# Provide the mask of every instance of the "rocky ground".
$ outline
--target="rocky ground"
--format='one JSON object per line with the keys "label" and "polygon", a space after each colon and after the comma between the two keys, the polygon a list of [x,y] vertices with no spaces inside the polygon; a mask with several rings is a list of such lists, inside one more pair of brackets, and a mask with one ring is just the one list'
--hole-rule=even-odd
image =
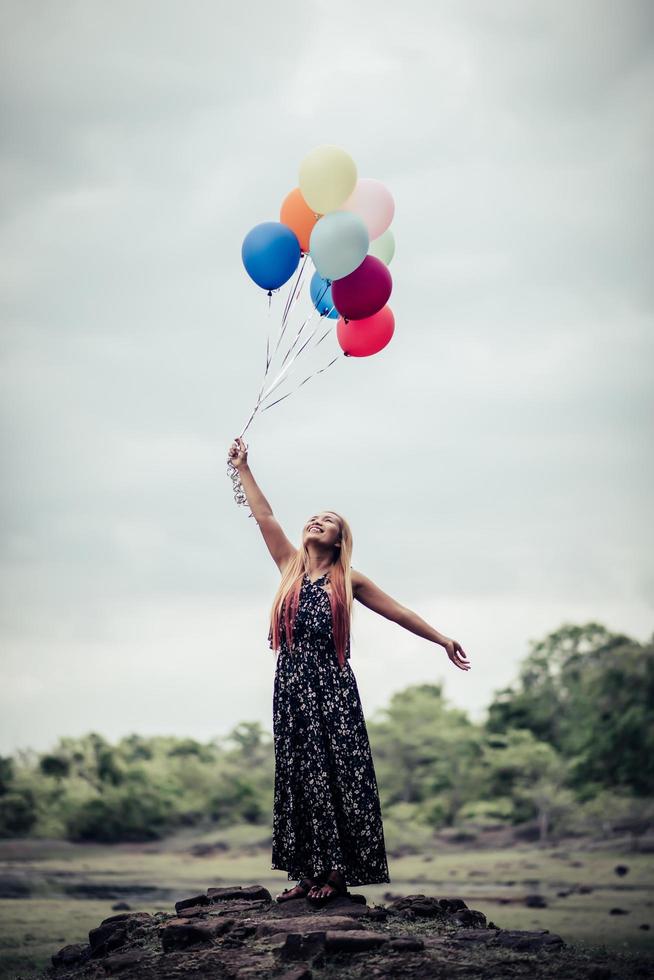
{"label": "rocky ground", "polygon": [[369,906],[364,895],[352,893],[316,910],[304,898],[278,904],[261,885],[245,887],[213,888],[175,903],[175,912],[152,914],[122,908],[90,931],[88,944],[67,945],[52,956],[52,965],[42,976],[42,980],[78,980],[119,977],[123,980],[201,980],[278,977],[288,980],[307,980],[323,978],[443,978],[497,980],[501,978],[612,980],[635,980],[654,975],[653,959],[598,950],[584,951],[567,946],[559,936],[546,932],[507,931],[488,921],[482,912],[468,908],[462,899],[409,894],[384,905]]}

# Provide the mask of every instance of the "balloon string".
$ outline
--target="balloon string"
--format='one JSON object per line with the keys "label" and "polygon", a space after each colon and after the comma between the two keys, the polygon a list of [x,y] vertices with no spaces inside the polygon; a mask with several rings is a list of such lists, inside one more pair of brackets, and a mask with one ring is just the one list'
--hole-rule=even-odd
{"label": "balloon string", "polygon": [[[267,390],[265,394],[262,398],[262,404],[267,399],[272,392],[288,379],[287,373],[293,362],[305,348],[311,339],[320,327],[318,323],[313,331],[306,340],[302,347],[296,353],[285,369],[277,377],[271,386]],[[314,351],[324,339],[332,332],[333,328],[330,326],[313,346]]]}
{"label": "balloon string", "polygon": [[[282,369],[266,392],[263,396],[262,401],[266,399],[273,389],[277,387],[292,366],[294,362],[306,347],[319,328],[319,324],[317,324],[313,331],[305,341],[303,345],[298,349],[288,362]],[[301,330],[311,317],[310,317],[303,323]],[[299,332],[296,338],[296,343],[299,336]]]}
{"label": "balloon string", "polygon": [[[318,330],[319,324],[315,328],[298,351],[293,355],[286,365],[287,359],[297,344],[303,331],[318,311],[318,307],[329,287],[329,283],[325,283],[312,312],[302,323],[293,342],[287,351],[281,365],[282,369],[264,394],[263,391],[270,366],[280,345],[289,321],[289,316],[294,303],[298,300],[302,286],[301,281],[305,270],[308,254],[305,254],[300,270],[285,305],[281,323],[281,329],[272,355],[270,355],[270,323],[268,330],[266,354],[266,367],[255,405],[238,438],[243,437],[263,403],[270,395],[286,378],[287,372]],[[238,470],[229,462],[227,471],[233,483],[234,499],[238,505],[247,506],[247,499],[241,484]],[[328,363],[329,364],[308,376],[293,390],[262,409],[266,410],[284,399],[297,390],[312,377],[323,372],[337,360],[339,356]],[[319,339],[314,346],[314,350],[331,331],[331,327]],[[333,305],[327,313],[320,313],[320,318],[327,316],[334,310]],[[270,316],[272,295],[270,290],[268,311]],[[253,516],[251,512],[248,516]]]}
{"label": "balloon string", "polygon": [[[341,355],[339,354],[324,367],[307,376],[299,385],[286,394],[272,402],[262,408],[262,411],[265,411],[282,401],[300,388],[309,380],[313,377],[325,371],[337,361]],[[327,335],[328,331],[321,340]]]}
{"label": "balloon string", "polygon": [[288,317],[293,304],[299,294],[298,287],[301,279],[303,275],[308,257],[308,253],[305,254],[296,280],[287,300],[281,322],[281,329],[273,355],[273,359],[278,349],[285,332],[288,321]]}
{"label": "balloon string", "polygon": [[[300,281],[305,270],[308,254],[305,254],[298,275],[287,299],[284,312],[282,319],[282,327],[274,350],[271,356],[269,352],[270,342],[270,330],[268,335],[267,346],[266,367],[254,407],[239,437],[242,438],[252,422],[263,399],[263,393],[270,366],[274,359],[285,331],[288,324],[290,311],[293,303],[297,300],[301,288]],[[269,290],[269,311],[270,309],[270,292]]]}
{"label": "balloon string", "polygon": [[[318,298],[311,313],[305,320],[301,326],[293,343],[287,352],[282,362],[282,368],[291,353],[297,343],[304,328],[313,318],[318,311],[319,304],[329,288],[329,285],[327,284]],[[320,313],[321,318],[327,314]]]}

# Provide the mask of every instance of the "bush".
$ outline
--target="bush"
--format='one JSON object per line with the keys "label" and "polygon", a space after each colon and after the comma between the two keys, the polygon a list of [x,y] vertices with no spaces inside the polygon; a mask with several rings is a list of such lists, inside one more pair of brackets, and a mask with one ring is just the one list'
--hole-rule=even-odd
{"label": "bush", "polygon": [[66,821],[66,835],[69,840],[114,842],[125,841],[143,841],[162,838],[173,829],[174,822],[172,802],[160,791],[155,788],[139,788],[137,793],[129,787],[108,790],[100,797],[85,801]]}
{"label": "bush", "polygon": [[28,788],[21,792],[15,791],[6,793],[0,797],[0,837],[8,837],[24,835],[30,832],[37,819],[37,808],[34,795]]}

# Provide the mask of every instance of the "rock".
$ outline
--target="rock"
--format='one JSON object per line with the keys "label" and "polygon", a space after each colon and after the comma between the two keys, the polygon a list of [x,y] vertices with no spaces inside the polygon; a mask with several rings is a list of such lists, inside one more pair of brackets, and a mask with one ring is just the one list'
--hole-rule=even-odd
{"label": "rock", "polygon": [[310,914],[331,915],[345,915],[356,918],[367,916],[369,912],[368,906],[358,901],[354,902],[347,895],[332,899],[326,906],[317,909],[304,899],[300,899],[279,903],[273,903],[269,915],[284,918],[303,916]]}
{"label": "rock", "polygon": [[390,937],[381,933],[363,930],[361,931],[328,931],[325,935],[325,948],[328,953],[340,953],[351,954],[376,948],[388,942]]}
{"label": "rock", "polygon": [[593,887],[586,885],[579,885],[577,889],[579,894],[589,894],[593,892]]}
{"label": "rock", "polygon": [[212,856],[217,853],[222,853],[230,850],[230,846],[226,842],[219,841],[212,843],[198,843],[191,846],[186,852],[196,857],[201,857]]}
{"label": "rock", "polygon": [[448,912],[453,912],[463,910],[469,908],[461,898],[442,898],[438,900],[441,908]]}
{"label": "rock", "polygon": [[304,964],[299,964],[286,972],[281,976],[280,980],[312,980],[312,973],[308,966]]}
{"label": "rock", "polygon": [[625,910],[619,907],[611,908],[609,914],[612,915],[625,915],[629,914],[628,910]]}
{"label": "rock", "polygon": [[642,930],[649,931],[651,927],[650,928],[650,924],[646,923],[642,923],[644,924],[640,924],[638,928]]}
{"label": "rock", "polygon": [[385,908],[379,907],[374,907],[369,909],[367,914],[367,918],[372,921],[381,922],[385,922],[388,918],[388,912]]}
{"label": "rock", "polygon": [[229,930],[234,923],[234,919],[219,917],[213,917],[201,920],[197,920],[186,918],[175,918],[164,925],[159,931],[164,952],[182,949],[197,945],[206,946],[214,945],[216,938]]}
{"label": "rock", "polygon": [[102,921],[99,927],[92,929],[89,933],[89,941],[92,957],[100,957],[119,948],[126,943],[130,936],[141,923],[150,922],[152,917],[146,912],[126,912],[112,916]]}
{"label": "rock", "polygon": [[550,948],[558,948],[565,945],[563,940],[559,935],[550,933],[546,931],[535,931],[499,930],[491,933],[493,945],[497,945],[517,951],[535,951]]}
{"label": "rock", "polygon": [[147,951],[139,949],[110,954],[102,960],[102,967],[108,973],[119,973],[124,970],[136,967],[145,960],[152,958]]}
{"label": "rock", "polygon": [[526,895],[524,901],[526,906],[532,908],[543,908],[547,907],[547,903],[543,896],[539,894],[530,894]]}
{"label": "rock", "polygon": [[453,913],[450,918],[451,922],[464,928],[482,928],[486,927],[486,918],[484,914],[477,910],[466,909]]}
{"label": "rock", "polygon": [[[488,944],[502,930],[498,930],[497,932],[482,928],[472,928],[456,933],[454,937],[449,937],[456,943],[460,942],[469,943],[479,943]],[[448,942],[448,937],[437,938],[437,943]],[[437,937],[431,937],[427,945],[432,945],[432,939]]]}
{"label": "rock", "polygon": [[284,919],[272,918],[260,922],[256,929],[256,937],[271,936],[278,933],[299,933],[303,934],[317,931],[338,930],[362,930],[363,926],[353,918],[345,916],[308,915],[301,917],[292,917]]}
{"label": "rock", "polygon": [[401,912],[411,911],[414,916],[426,918],[430,918],[443,917],[445,911],[438,899],[420,894],[416,895],[412,895],[401,898],[392,903],[391,909]]}
{"label": "rock", "polygon": [[272,899],[270,892],[262,886],[258,885],[253,885],[243,888],[239,886],[234,887],[212,888],[207,889],[207,897],[211,902],[215,902],[230,899],[238,899],[250,901],[263,901],[270,902]]}
{"label": "rock", "polygon": [[119,901],[112,905],[112,910],[119,911],[131,910],[131,906],[127,902],[123,901]]}
{"label": "rock", "polygon": [[188,909],[211,905],[211,901],[206,894],[202,894],[181,900],[175,903],[175,911],[177,915],[185,913]]}
{"label": "rock", "polygon": [[629,871],[629,867],[624,865],[617,865],[614,869],[615,874],[619,876],[625,876]]}
{"label": "rock", "polygon": [[307,960],[316,965],[322,965],[324,958],[326,932],[314,932],[303,935],[296,933],[290,933],[285,936],[285,940],[279,951],[281,961]]}
{"label": "rock", "polygon": [[70,944],[65,946],[56,953],[52,955],[51,959],[52,965],[56,968],[80,964],[85,962],[91,957],[91,949],[89,945],[85,944]]}
{"label": "rock", "polygon": [[415,952],[424,950],[425,944],[421,938],[405,936],[406,937],[395,937],[390,939],[387,944],[386,948],[398,952]]}

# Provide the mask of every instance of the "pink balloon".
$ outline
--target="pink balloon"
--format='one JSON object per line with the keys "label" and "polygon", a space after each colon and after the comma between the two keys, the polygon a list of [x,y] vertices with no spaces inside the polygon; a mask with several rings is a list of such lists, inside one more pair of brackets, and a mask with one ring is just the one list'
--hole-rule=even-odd
{"label": "pink balloon", "polygon": [[346,276],[332,282],[332,297],[335,308],[344,318],[359,320],[371,316],[382,308],[389,299],[392,289],[392,278],[387,266],[378,258],[368,255],[356,269]]}
{"label": "pink balloon", "polygon": [[390,341],[393,335],[395,323],[393,314],[390,307],[386,306],[372,316],[364,319],[346,321],[341,317],[337,323],[337,337],[339,344],[346,355],[363,357],[372,355],[383,349]]}
{"label": "pink balloon", "polygon": [[382,182],[372,178],[360,178],[350,196],[341,206],[338,210],[350,211],[359,215],[362,219],[367,228],[370,240],[377,239],[390,225],[394,215],[395,206],[393,198],[390,192]]}

